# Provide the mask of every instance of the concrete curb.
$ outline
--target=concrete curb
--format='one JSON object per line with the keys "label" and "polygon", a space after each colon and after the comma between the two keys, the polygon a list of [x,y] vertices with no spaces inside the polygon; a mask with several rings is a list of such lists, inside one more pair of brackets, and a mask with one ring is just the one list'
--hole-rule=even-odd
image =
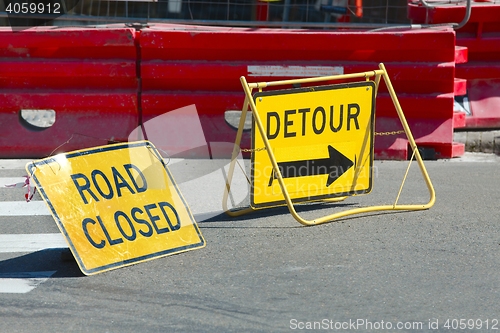
{"label": "concrete curb", "polygon": [[500,130],[492,130],[490,131],[458,131],[454,133],[454,142],[465,143],[465,152],[476,152],[491,153],[500,154]]}

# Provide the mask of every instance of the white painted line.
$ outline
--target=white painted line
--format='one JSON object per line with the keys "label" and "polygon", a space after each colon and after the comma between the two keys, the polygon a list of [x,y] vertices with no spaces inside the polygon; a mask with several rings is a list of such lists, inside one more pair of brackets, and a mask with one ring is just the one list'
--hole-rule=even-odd
{"label": "white painted line", "polygon": [[42,216],[51,215],[49,210],[46,205],[44,201],[33,201],[29,202],[23,201],[4,201],[0,203],[0,216]]}
{"label": "white painted line", "polygon": [[0,169],[20,169],[25,170],[25,167],[27,163],[32,161],[33,160],[25,159],[4,159],[0,160]]}
{"label": "white painted line", "polygon": [[41,283],[45,281],[57,271],[41,271],[39,272],[25,272],[3,273],[0,274],[0,293],[25,293],[29,292],[35,288]]}
{"label": "white painted line", "polygon": [[495,154],[491,153],[484,153],[466,152],[465,154],[460,157],[447,160],[444,161],[447,162],[471,162],[492,163],[496,163],[500,162],[500,157]]}
{"label": "white painted line", "polygon": [[68,248],[68,245],[65,239],[61,233],[49,233],[45,234],[0,234],[0,253],[32,252],[48,249],[57,248]]}
{"label": "white painted line", "polygon": [[2,188],[11,189],[4,186],[9,185],[20,183],[24,184],[26,178],[22,177],[0,177],[0,188]]}

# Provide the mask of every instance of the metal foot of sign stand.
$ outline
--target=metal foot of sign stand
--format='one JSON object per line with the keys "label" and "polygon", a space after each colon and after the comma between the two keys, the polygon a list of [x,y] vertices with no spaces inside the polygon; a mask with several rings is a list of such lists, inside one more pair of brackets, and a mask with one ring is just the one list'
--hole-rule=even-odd
{"label": "metal foot of sign stand", "polygon": [[[245,98],[240,121],[229,167],[223,199],[223,209],[229,215],[234,217],[246,214],[260,208],[277,206],[286,204],[292,216],[300,223],[307,226],[330,222],[336,219],[356,214],[381,211],[420,210],[428,209],[435,204],[435,192],[432,184],[389,77],[384,65],[381,63],[378,70],[350,74],[280,81],[253,83],[247,83],[245,77],[240,78],[245,94]],[[370,85],[375,88],[372,93],[374,100],[381,78],[383,78],[396,110],[412,151],[412,156],[410,160],[397,197],[393,205],[385,205],[356,208],[339,212],[311,220],[303,219],[296,210],[293,204],[308,201],[322,201],[333,202],[342,200],[351,195],[359,194],[354,184],[346,187],[353,190],[343,190],[337,193],[332,193],[333,197],[328,193],[312,198],[308,197],[304,199],[291,196],[284,178],[311,178],[328,175],[328,179],[325,189],[342,176],[342,174],[330,180],[331,174],[325,173],[321,174],[318,166],[329,158],[322,158],[308,161],[278,162],[275,155],[277,148],[272,146],[269,137],[276,137],[274,133],[270,135],[269,130],[264,125],[252,93],[252,89],[259,89],[258,96],[266,96],[261,90],[267,87],[303,84],[339,80],[349,80],[363,77],[367,82],[356,84],[369,91]],[[263,187],[271,186],[274,180],[278,180],[280,191],[279,195],[285,200],[255,205],[237,210],[228,209],[227,203],[236,162],[239,152],[245,119],[249,106],[252,112],[254,121],[254,138],[252,142],[252,150],[257,150],[254,145],[256,135],[264,146],[258,150],[261,154],[267,153],[271,170],[269,184]],[[415,158],[428,188],[430,198],[427,204],[407,204],[401,205],[397,203],[413,158]],[[367,134],[362,138],[361,153],[354,156],[352,161],[344,156],[328,144],[328,150],[332,159],[350,172],[355,181],[361,167],[371,168],[373,160],[373,132],[371,140]],[[347,118],[347,130],[355,125],[359,127],[358,118],[360,111],[360,107],[353,104],[349,104],[355,111],[346,110],[346,117],[343,118],[343,108],[340,109],[340,123]],[[315,109],[312,125],[316,133],[322,132],[325,127],[326,119],[326,113],[323,107],[320,111],[324,119],[323,125],[318,128]],[[291,113],[297,114],[296,110],[287,110],[284,116],[285,138],[287,134],[287,126],[293,125],[293,121],[287,120]],[[289,173],[284,166],[291,166],[300,167],[305,166],[305,162],[309,163],[306,169],[310,168],[307,174],[295,170]],[[359,185],[366,194],[371,190],[371,174],[368,185]],[[320,87],[303,88],[301,92],[308,91],[317,92],[325,89]],[[301,115],[296,118],[305,122],[307,109],[299,109]],[[367,119],[367,126],[368,132],[374,128],[374,119]],[[334,129],[333,121],[334,108],[332,105],[330,110],[331,121],[330,126]],[[297,131],[288,133],[289,138],[298,135]],[[252,189],[256,186],[254,182],[256,178],[251,177]],[[275,132],[278,133],[281,125],[277,124]],[[306,132],[305,125],[302,125],[302,135]],[[368,140],[372,144],[371,148],[366,148]],[[268,114],[266,125],[270,125],[270,118]],[[292,95],[288,92],[286,98],[290,99]],[[273,112],[279,122],[279,115]],[[308,166],[315,162],[315,167]],[[336,128],[343,127],[341,123]]]}

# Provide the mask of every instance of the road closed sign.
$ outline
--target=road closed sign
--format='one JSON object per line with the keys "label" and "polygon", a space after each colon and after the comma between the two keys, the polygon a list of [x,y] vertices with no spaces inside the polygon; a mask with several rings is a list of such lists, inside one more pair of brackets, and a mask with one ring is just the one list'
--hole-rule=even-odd
{"label": "road closed sign", "polygon": [[[279,170],[291,199],[295,202],[301,202],[368,193],[372,187],[375,83],[371,81],[353,83],[260,92],[253,95],[258,116],[261,121]],[[264,142],[261,133],[253,124],[252,143],[253,148],[251,174],[252,179],[251,200],[252,207],[257,208],[285,204],[284,197],[269,155],[264,146]]]}
{"label": "road closed sign", "polygon": [[177,253],[204,247],[205,241],[189,209],[167,167],[155,147],[149,141],[139,141],[92,148],[58,155],[30,163],[26,167],[36,184],[83,273],[89,275]]}

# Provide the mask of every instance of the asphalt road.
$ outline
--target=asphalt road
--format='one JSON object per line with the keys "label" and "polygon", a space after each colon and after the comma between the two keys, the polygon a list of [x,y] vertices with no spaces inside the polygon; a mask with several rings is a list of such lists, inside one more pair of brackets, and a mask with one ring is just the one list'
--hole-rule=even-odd
{"label": "asphalt road", "polygon": [[[171,160],[170,168],[192,210],[207,244],[204,248],[90,276],[83,275],[74,260],[64,260],[69,251],[57,247],[59,243],[42,245],[40,250],[9,249],[4,243],[0,255],[0,332],[272,332],[315,331],[468,332],[500,329],[500,255],[500,232],[498,212],[500,193],[500,158],[493,155],[467,154],[460,159],[425,162],[436,191],[437,203],[428,211],[371,213],[313,227],[303,227],[293,219],[285,208],[266,209],[237,218],[230,218],[221,212],[222,187],[220,167],[228,161],[218,160]],[[2,189],[0,193],[0,236],[13,235],[20,239],[33,233],[39,242],[59,232],[53,218],[36,208],[37,202],[23,203],[25,189]],[[308,219],[351,207],[394,203],[407,162],[376,161],[374,188],[371,194],[347,199],[343,203],[302,205],[297,210]],[[429,194],[414,162],[398,203],[426,203]],[[5,182],[24,175],[24,161],[1,160],[0,177]]]}

